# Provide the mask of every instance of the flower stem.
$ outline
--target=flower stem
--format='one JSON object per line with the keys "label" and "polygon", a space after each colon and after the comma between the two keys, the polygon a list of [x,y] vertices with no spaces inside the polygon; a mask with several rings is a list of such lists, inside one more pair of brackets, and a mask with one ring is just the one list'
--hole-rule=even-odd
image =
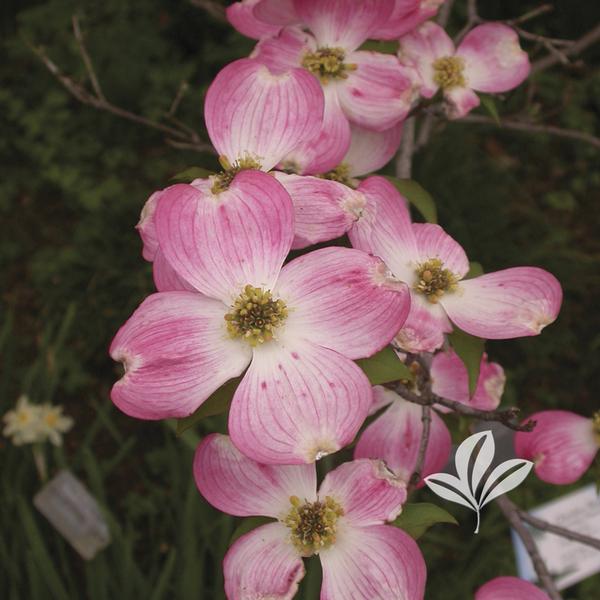
{"label": "flower stem", "polygon": [[32,446],[32,450],[34,461],[39,478],[41,483],[45,483],[48,477],[47,472],[47,467],[46,460],[42,446],[37,444]]}

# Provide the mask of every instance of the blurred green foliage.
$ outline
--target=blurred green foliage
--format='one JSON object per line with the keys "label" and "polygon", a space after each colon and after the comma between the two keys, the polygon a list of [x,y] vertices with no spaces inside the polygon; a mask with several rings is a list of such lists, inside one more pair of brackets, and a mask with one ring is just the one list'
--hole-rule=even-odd
{"label": "blurred green foliage", "polygon": [[[77,422],[64,447],[48,454],[53,471],[66,464],[94,491],[109,519],[114,542],[89,564],[80,559],[33,508],[30,500],[40,486],[27,450],[2,440],[0,575],[1,596],[13,600],[58,598],[223,598],[220,563],[238,521],[211,509],[196,492],[191,475],[193,438],[175,438],[171,427],[126,418],[110,405],[108,390],[120,373],[106,353],[113,334],[152,287],[149,265],[140,258],[141,245],[134,227],[146,197],[189,166],[217,169],[215,157],[170,148],[159,133],[76,102],[45,69],[27,44],[41,45],[66,74],[85,84],[85,73],[70,28],[72,14],[78,14],[105,94],[114,103],[155,120],[167,111],[183,79],[191,84],[177,115],[203,135],[202,99],[209,82],[225,63],[248,54],[254,44],[184,0],[5,1],[0,9],[4,59],[0,65],[0,160],[4,170],[0,182],[0,365],[0,412],[5,413],[23,391],[35,402],[61,402]],[[553,271],[564,285],[565,299],[560,319],[538,338],[487,344],[489,354],[505,366],[509,377],[505,403],[522,405],[525,412],[559,406],[590,415],[598,407],[600,358],[600,179],[598,150],[581,142],[458,122],[443,126],[415,159],[414,176],[436,199],[439,222],[465,246],[470,257],[488,270],[533,263]],[[468,512],[451,506],[462,526],[437,525],[420,539],[429,567],[428,599],[465,600],[486,579],[515,572],[506,523],[494,507],[484,513],[481,534],[474,538]],[[600,135],[600,74],[597,48],[569,68],[555,67],[536,76],[522,88],[494,102],[501,116],[523,109],[535,119]],[[564,38],[577,38],[600,18],[596,3],[559,0],[554,12],[528,24],[529,31]],[[537,5],[534,1],[481,2],[483,16],[496,19],[514,17]],[[563,491],[531,480],[518,491],[516,499],[529,507]],[[568,592],[568,599],[593,599],[600,577],[594,577]],[[302,594],[312,600],[319,575],[317,561],[312,560]],[[191,436],[225,428],[224,417],[208,417]],[[459,1],[449,28],[456,32],[464,21],[464,3]],[[439,502],[425,491],[414,500]],[[530,44],[534,56],[545,52]]]}

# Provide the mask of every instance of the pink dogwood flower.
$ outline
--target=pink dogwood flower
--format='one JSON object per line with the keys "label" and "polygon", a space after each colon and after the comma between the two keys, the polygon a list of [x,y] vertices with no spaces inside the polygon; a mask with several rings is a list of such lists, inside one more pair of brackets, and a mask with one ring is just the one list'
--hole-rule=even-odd
{"label": "pink dogwood flower", "polygon": [[[556,320],[562,299],[562,290],[556,278],[545,270],[533,267],[510,268],[468,279],[463,279],[469,270],[469,262],[463,248],[438,225],[411,222],[406,201],[384,177],[372,176],[363,182],[359,188],[367,200],[360,216],[348,233],[353,246],[380,257],[396,277],[411,287],[411,312],[396,340],[406,350],[402,340],[409,338],[412,351],[431,350],[433,345],[441,347],[444,333],[451,332],[453,324],[471,335],[491,339],[505,339],[536,335],[546,326]],[[432,345],[432,330],[437,332],[437,338]]]}
{"label": "pink dogwood flower", "polygon": [[273,522],[260,526],[236,540],[225,557],[223,567],[227,600],[246,600],[264,598],[288,600],[294,597],[305,571],[302,558],[318,554],[323,570],[321,600],[393,598],[407,600],[423,600],[426,572],[425,562],[415,541],[399,528],[384,524],[398,516],[406,499],[406,485],[391,473],[381,461],[359,460],[343,464],[327,474],[318,490],[315,465],[271,466],[257,463],[241,454],[225,435],[211,434],[199,444],[194,461],[194,474],[198,489],[208,502],[223,512],[242,517],[260,515],[273,518]]}
{"label": "pink dogwood flower", "polygon": [[[296,27],[286,27],[275,37],[261,40],[251,56],[278,72],[302,65],[321,82],[325,96],[325,112],[321,134],[305,144],[295,154],[310,155],[304,173],[327,172],[338,165],[347,151],[350,141],[350,122],[365,128],[383,132],[405,119],[415,95],[412,69],[402,66],[394,56],[357,49],[389,16],[393,8],[393,0],[294,0],[296,13],[309,32]],[[293,163],[293,155],[286,160]]]}
{"label": "pink dogwood flower", "polygon": [[495,23],[488,23],[474,28],[465,37],[456,49],[453,42],[443,28],[432,22],[426,22],[418,29],[402,37],[400,41],[399,54],[400,62],[417,70],[422,81],[421,93],[424,98],[431,98],[441,88],[448,107],[450,118],[460,118],[479,105],[480,101],[475,92],[495,93],[508,91],[518,86],[529,75],[530,67],[528,55],[520,47],[517,33],[506,25]]}
{"label": "pink dogwood flower", "polygon": [[[446,399],[455,401],[480,410],[495,410],[500,403],[504,388],[506,379],[503,368],[497,363],[488,361],[487,354],[483,354],[480,364],[480,372],[475,391],[472,397],[470,397],[467,370],[463,362],[453,350],[449,350],[437,353],[433,358],[430,371],[432,392],[438,396]],[[436,405],[436,409],[442,412],[451,412],[451,409],[441,405]]]}
{"label": "pink dogwood flower", "polygon": [[[423,428],[422,417],[422,409],[419,405],[406,401],[397,393],[381,386],[374,386],[374,400],[371,415],[387,405],[389,407],[365,429],[358,440],[354,454],[355,459],[367,458],[384,460],[387,466],[403,481],[409,482],[416,466]],[[441,471],[448,461],[451,450],[451,436],[445,424],[436,412],[432,410],[431,419],[430,434],[422,470],[422,477]]]}
{"label": "pink dogwood flower", "polygon": [[547,594],[531,583],[515,577],[509,576],[503,576],[490,580],[476,591],[474,600],[551,600]]}
{"label": "pink dogwood flower", "polygon": [[388,20],[370,34],[373,39],[395,40],[409,32],[428,19],[436,15],[440,7],[446,0],[396,0],[393,10]]}
{"label": "pink dogwood flower", "polygon": [[387,344],[410,310],[407,286],[392,279],[382,261],[356,249],[328,248],[306,254],[282,266],[294,238],[293,202],[276,178],[256,170],[242,170],[224,190],[214,193],[210,179],[193,186],[180,183],[161,192],[152,219],[160,254],[185,287],[150,295],[118,332],[111,346],[110,355],[125,366],[125,374],[112,388],[112,399],[123,412],[142,419],[180,418],[190,415],[223,383],[246,372],[233,397],[229,417],[229,431],[235,444],[246,454],[262,462],[283,463],[310,462],[351,442],[365,418],[372,402],[372,391],[365,374],[352,360],[371,355]]}
{"label": "pink dogwood flower", "polygon": [[[250,38],[259,40],[265,37],[269,37],[277,35],[283,25],[266,22],[258,17],[255,13],[255,7],[259,4],[261,4],[261,0],[243,0],[229,5],[226,9],[226,15],[229,22],[237,31]],[[288,8],[290,17],[294,23],[293,7],[291,1],[281,0],[277,0],[284,10]],[[283,15],[280,9],[279,14]],[[287,23],[287,17],[284,21]]]}
{"label": "pink dogwood flower", "polygon": [[581,478],[591,465],[600,447],[600,412],[596,413],[593,418],[587,418],[569,411],[559,410],[546,410],[534,414],[529,418],[537,422],[532,432],[517,432],[514,441],[516,456],[534,461],[534,471],[541,481],[558,485],[570,484]]}

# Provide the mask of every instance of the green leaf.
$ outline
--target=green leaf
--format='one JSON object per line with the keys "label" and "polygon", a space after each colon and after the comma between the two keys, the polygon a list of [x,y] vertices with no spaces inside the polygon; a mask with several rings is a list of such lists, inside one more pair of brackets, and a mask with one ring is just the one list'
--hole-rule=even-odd
{"label": "green leaf", "polygon": [[243,519],[239,526],[235,529],[233,533],[230,541],[230,545],[234,543],[237,539],[249,532],[258,527],[276,521],[273,519],[268,517],[260,516],[253,517],[248,517]]}
{"label": "green leaf", "polygon": [[484,274],[484,270],[482,266],[479,262],[470,262],[470,267],[468,272],[465,277],[465,279],[469,279],[472,278],[477,277]]}
{"label": "green leaf", "polygon": [[429,528],[438,523],[450,523],[458,526],[456,519],[448,512],[436,505],[431,503],[410,503],[404,505],[402,512],[393,524],[408,533],[415,540],[422,536]]}
{"label": "green leaf", "polygon": [[170,181],[177,183],[189,183],[194,180],[200,178],[206,178],[215,173],[205,168],[197,167],[189,167],[170,178]]}
{"label": "green leaf", "polygon": [[413,380],[413,375],[409,368],[401,361],[390,346],[386,346],[384,349],[369,358],[357,360],[356,362],[360,368],[364,371],[372,385],[377,385],[400,380]]}
{"label": "green leaf", "polygon": [[496,106],[494,99],[488,95],[481,94],[479,97],[482,105],[486,110],[492,118],[493,118],[497,125],[501,124],[500,118]]}
{"label": "green leaf", "polygon": [[398,48],[398,41],[383,41],[369,40],[364,42],[359,49],[361,51],[374,51],[379,53],[396,55]]}
{"label": "green leaf", "polygon": [[484,339],[473,336],[456,328],[448,337],[451,346],[464,363],[467,370],[469,382],[469,394],[472,396],[476,388],[479,376],[481,359],[484,351],[485,340]]}
{"label": "green leaf", "polygon": [[428,223],[437,223],[437,210],[433,198],[420,184],[413,180],[407,179],[400,179],[390,176],[385,176],[411,204],[413,204],[425,219]]}
{"label": "green leaf", "polygon": [[229,381],[217,390],[193,413],[189,416],[177,421],[176,433],[178,436],[195,425],[203,419],[207,417],[221,414],[227,411],[229,407],[234,394],[241,380],[241,376]]}

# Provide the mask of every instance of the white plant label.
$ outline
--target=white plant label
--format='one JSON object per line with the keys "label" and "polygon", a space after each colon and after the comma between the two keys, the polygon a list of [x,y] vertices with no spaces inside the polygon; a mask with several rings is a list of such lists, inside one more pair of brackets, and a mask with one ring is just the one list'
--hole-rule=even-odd
{"label": "white plant label", "polygon": [[442,498],[466,507],[474,511],[477,515],[475,534],[479,533],[481,509],[489,502],[515,488],[523,482],[533,466],[533,462],[522,459],[511,459],[501,463],[488,473],[495,454],[495,442],[491,431],[487,430],[472,435],[462,442],[456,451],[455,460],[455,466],[458,477],[447,473],[435,473],[425,478],[426,485],[435,493]]}

